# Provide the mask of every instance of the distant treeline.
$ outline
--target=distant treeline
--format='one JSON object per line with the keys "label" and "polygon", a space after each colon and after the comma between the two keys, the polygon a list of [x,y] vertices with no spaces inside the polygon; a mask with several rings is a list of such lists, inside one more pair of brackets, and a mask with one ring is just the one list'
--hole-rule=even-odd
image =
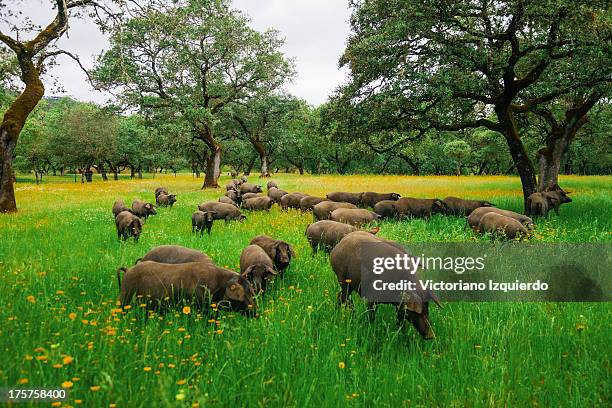
{"label": "distant treeline", "polygon": [[[256,132],[258,140],[251,140],[248,133],[240,129],[240,122],[230,119],[218,124],[218,133],[224,135],[222,165],[225,170],[248,174],[262,171],[262,158],[267,161],[268,172],[294,172],[307,173],[450,175],[515,174],[514,166],[505,143],[495,132],[482,128],[460,132],[446,132],[432,131],[418,139],[386,151],[378,151],[360,138],[351,142],[338,140],[319,123],[325,106],[316,109],[299,100],[278,97],[286,109]],[[110,109],[65,98],[44,100],[29,118],[23,130],[15,154],[15,167],[22,172],[34,172],[36,176],[69,172],[84,173],[95,171],[105,179],[127,173],[136,178],[142,173],[190,171],[199,176],[205,172],[209,151],[182,121],[160,122],[142,115],[120,115]],[[612,147],[608,125],[612,119],[610,105],[604,105],[596,110],[564,157],[561,172],[567,174],[610,174],[612,169]],[[536,152],[542,138],[535,131],[524,135],[530,151]],[[12,96],[5,94],[2,107],[6,107]]]}

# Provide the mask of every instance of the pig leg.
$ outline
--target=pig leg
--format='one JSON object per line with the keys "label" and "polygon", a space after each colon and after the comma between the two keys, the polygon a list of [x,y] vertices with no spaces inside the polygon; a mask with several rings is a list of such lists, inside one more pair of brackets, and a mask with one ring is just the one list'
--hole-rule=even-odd
{"label": "pig leg", "polygon": [[353,290],[350,284],[345,283],[341,283],[341,290],[338,294],[338,304],[341,305],[345,304],[351,307],[352,303],[350,296]]}
{"label": "pig leg", "polygon": [[316,253],[317,255],[318,249],[318,244],[314,242],[310,242],[312,249],[313,253],[312,251],[312,255],[313,257]]}

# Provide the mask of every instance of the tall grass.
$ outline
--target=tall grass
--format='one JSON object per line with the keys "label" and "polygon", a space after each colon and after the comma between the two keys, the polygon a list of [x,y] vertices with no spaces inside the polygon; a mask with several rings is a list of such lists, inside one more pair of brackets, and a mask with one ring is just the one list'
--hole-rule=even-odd
{"label": "tall grass", "polygon": [[[0,385],[19,387],[67,387],[71,397],[64,405],[136,407],[165,406],[344,406],[348,405],[415,406],[601,406],[610,404],[610,304],[568,303],[455,303],[431,311],[436,340],[424,342],[412,327],[397,328],[392,307],[381,307],[373,324],[368,323],[363,305],[357,303],[354,311],[336,308],[337,282],[324,252],[313,256],[303,233],[313,216],[274,208],[268,213],[251,213],[245,223],[215,223],[210,236],[191,235],[190,216],[200,202],[219,197],[224,189],[199,191],[201,181],[186,175],[158,176],[142,180],[96,181],[88,186],[49,176],[41,186],[25,182],[17,184],[18,214],[0,216],[0,288],[2,295],[0,311]],[[178,310],[146,321],[138,303],[129,310],[117,310],[116,267],[131,265],[149,249],[160,244],[178,244],[203,250],[220,265],[237,270],[240,252],[253,236],[264,233],[293,243],[298,253],[284,280],[275,282],[269,293],[259,300],[260,319],[248,319],[236,314]],[[453,195],[487,199],[506,209],[521,210],[519,179],[508,177],[442,177],[308,176],[280,175],[274,178],[283,189],[319,195],[336,190],[361,191],[395,191],[405,196],[428,197]],[[535,240],[551,242],[612,242],[612,177],[564,177],[561,184],[573,192],[574,203],[562,207],[560,216],[539,221]],[[174,209],[163,208],[146,223],[139,243],[117,241],[111,210],[113,200],[153,199],[152,190],[162,184],[179,195]],[[464,219],[436,216],[429,221],[382,222],[381,236],[405,242],[469,241],[477,239],[465,227]]]}

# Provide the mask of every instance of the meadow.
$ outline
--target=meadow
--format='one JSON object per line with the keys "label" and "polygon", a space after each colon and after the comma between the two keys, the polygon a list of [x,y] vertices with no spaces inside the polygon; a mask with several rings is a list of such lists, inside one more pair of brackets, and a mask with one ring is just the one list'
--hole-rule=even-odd
{"label": "meadow", "polygon": [[[191,233],[190,216],[200,202],[218,198],[226,189],[198,190],[203,180],[183,174],[104,182],[96,178],[92,184],[73,183],[71,178],[49,177],[38,187],[25,175],[17,185],[18,214],[0,216],[0,346],[0,385],[15,387],[63,387],[69,390],[69,400],[60,406],[122,407],[195,406],[317,406],[610,406],[611,307],[609,303],[448,303],[443,310],[432,307],[430,313],[437,338],[425,342],[412,327],[398,328],[392,307],[380,307],[374,324],[368,323],[362,303],[352,311],[336,307],[337,284],[326,253],[313,255],[303,233],[313,216],[294,210],[282,213],[276,205],[270,212],[248,213],[244,223],[215,223],[210,236],[197,237]],[[117,309],[118,288],[115,273],[117,266],[130,266],[152,247],[162,244],[176,244],[203,250],[218,264],[238,271],[240,252],[254,236],[263,233],[292,243],[298,253],[283,280],[277,280],[259,302],[260,319],[251,319],[226,311],[218,315],[186,308],[145,320],[138,304],[127,310]],[[272,178],[285,190],[320,195],[330,191],[395,191],[405,196],[442,198],[449,195],[490,200],[502,208],[521,211],[520,181],[514,177],[311,176],[279,175]],[[571,191],[574,202],[561,208],[561,215],[538,221],[534,240],[549,242],[612,242],[612,176],[582,177],[562,177],[561,185]],[[179,196],[174,209],[162,208],[146,222],[139,242],[118,242],[111,210],[113,200],[153,199],[153,188],[164,185]],[[429,221],[382,222],[380,236],[408,243],[476,240],[462,218],[435,216]]]}

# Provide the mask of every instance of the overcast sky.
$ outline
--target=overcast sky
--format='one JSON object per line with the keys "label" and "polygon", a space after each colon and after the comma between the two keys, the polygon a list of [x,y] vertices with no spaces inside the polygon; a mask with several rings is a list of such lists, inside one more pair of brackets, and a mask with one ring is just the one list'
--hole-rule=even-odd
{"label": "overcast sky", "polygon": [[[297,71],[297,78],[288,87],[288,91],[314,105],[324,102],[337,85],[344,81],[346,73],[338,68],[338,59],[344,49],[349,32],[348,21],[350,14],[346,0],[232,0],[235,7],[246,12],[252,19],[252,27],[258,30],[275,28],[287,39],[283,50],[287,56],[294,59]],[[72,19],[69,34],[60,40],[60,47],[78,54],[86,67],[92,67],[93,57],[108,46],[104,37],[92,23]],[[85,77],[76,64],[66,57],[62,57],[58,66],[53,69],[53,73],[68,94],[78,99],[103,103],[107,100],[108,96],[94,90],[87,83]],[[25,0],[21,4],[23,11],[36,22],[42,24],[49,21],[52,15],[45,1]],[[46,95],[58,94],[49,84]]]}

